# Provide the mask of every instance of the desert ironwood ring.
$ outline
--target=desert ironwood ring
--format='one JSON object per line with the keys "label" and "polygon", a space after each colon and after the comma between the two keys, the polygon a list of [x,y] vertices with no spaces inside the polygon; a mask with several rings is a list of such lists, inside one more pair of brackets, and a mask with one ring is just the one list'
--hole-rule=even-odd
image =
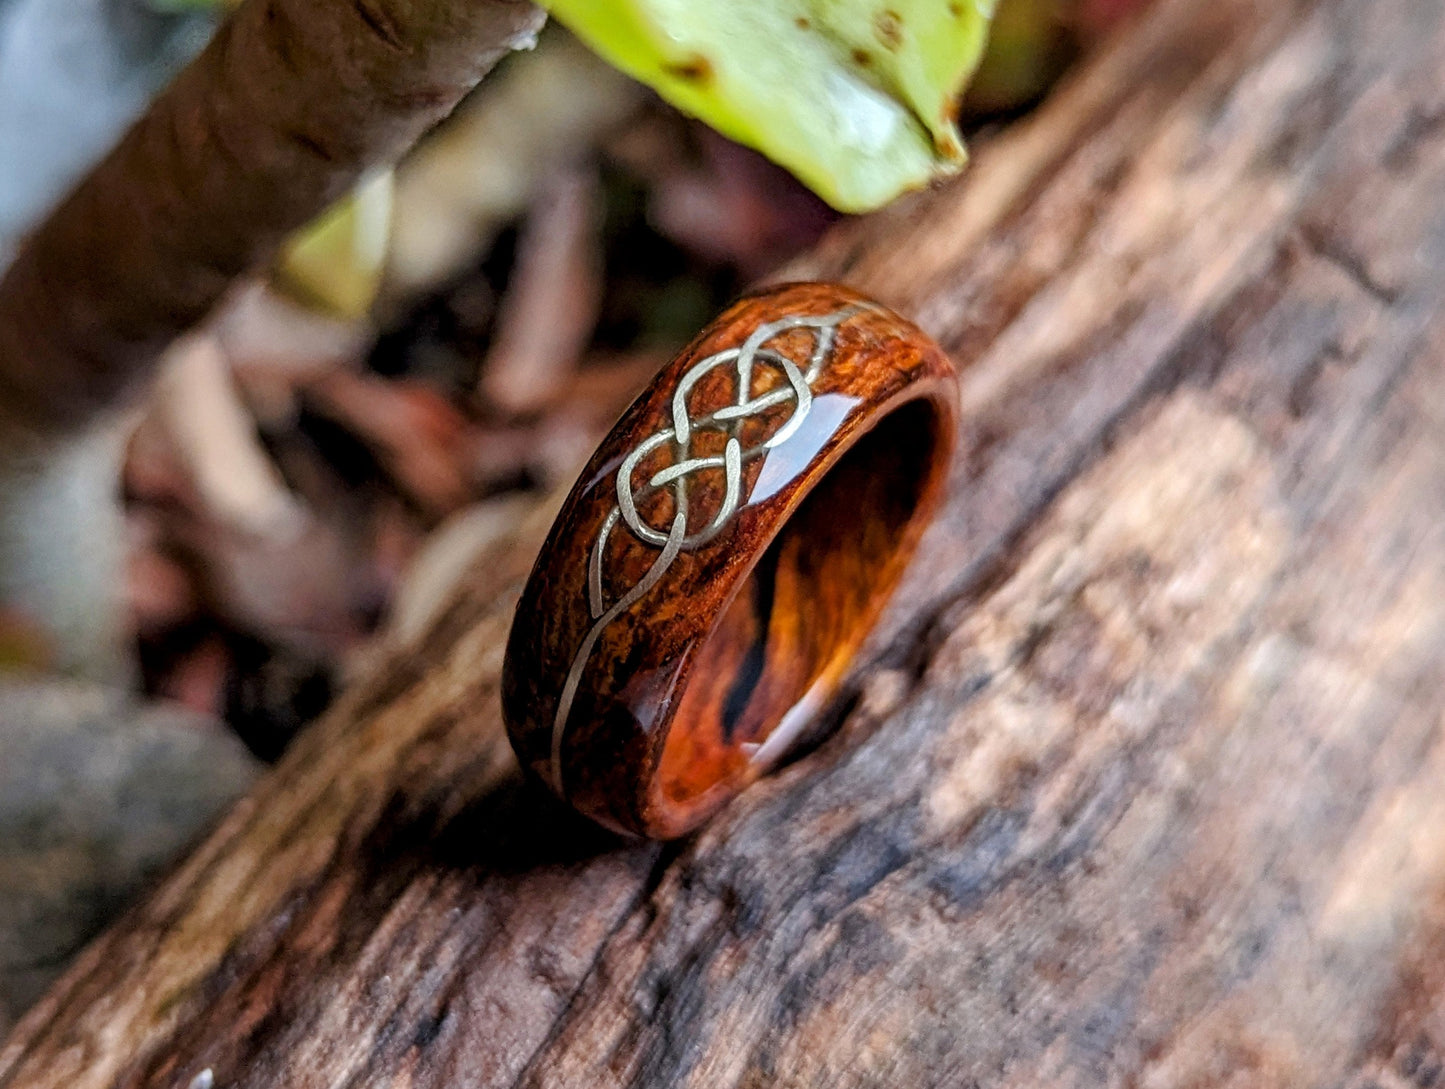
{"label": "desert ironwood ring", "polygon": [[524,590],[507,647],[502,696],[509,734],[520,761],[579,811],[614,829],[659,839],[685,834],[779,760],[828,700],[896,585],[940,496],[955,432],[956,385],[949,359],[907,320],[845,288],[822,284],[794,284],[755,294],[732,306],[659,374],[595,452],[556,520]]}

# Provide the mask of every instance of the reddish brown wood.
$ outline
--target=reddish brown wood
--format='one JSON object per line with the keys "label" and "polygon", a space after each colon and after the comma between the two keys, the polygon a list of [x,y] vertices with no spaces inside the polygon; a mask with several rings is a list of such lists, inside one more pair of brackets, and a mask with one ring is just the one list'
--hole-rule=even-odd
{"label": "reddish brown wood", "polygon": [[848,289],[814,282],[775,288],[735,304],[659,374],[590,459],[551,532],[521,599],[503,673],[503,711],[520,761],[581,811],[612,828],[658,839],[690,831],[779,760],[827,703],[899,579],[938,500],[954,442],[957,389],[949,359],[911,323]]}

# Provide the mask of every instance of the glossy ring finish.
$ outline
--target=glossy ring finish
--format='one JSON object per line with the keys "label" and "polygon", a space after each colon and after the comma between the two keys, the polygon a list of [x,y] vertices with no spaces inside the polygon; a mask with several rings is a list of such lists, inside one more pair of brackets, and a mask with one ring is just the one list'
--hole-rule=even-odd
{"label": "glossy ring finish", "polygon": [[684,835],[779,760],[829,698],[896,585],[942,492],[956,428],[956,381],[948,357],[910,322],[847,289],[827,284],[793,284],[749,296],[730,308],[659,374],[595,452],[557,518],[524,590],[507,646],[502,685],[503,712],[518,759],[578,810],[612,829],[657,839]]}

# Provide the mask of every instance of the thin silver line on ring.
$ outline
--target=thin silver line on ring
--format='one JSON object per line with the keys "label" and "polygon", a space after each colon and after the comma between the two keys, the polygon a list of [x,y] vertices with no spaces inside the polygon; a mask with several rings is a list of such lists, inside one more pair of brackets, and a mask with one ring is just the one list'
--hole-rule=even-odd
{"label": "thin silver line on ring", "polygon": [[[656,586],[681,553],[709,543],[729,524],[741,505],[742,468],[746,463],[783,443],[801,427],[812,405],[812,386],[831,354],[839,326],[864,307],[851,306],[824,316],[792,316],[758,326],[738,348],[727,349],[700,360],[680,378],[671,403],[672,425],[642,440],[621,462],[615,480],[617,503],[605,518],[589,555],[587,577],[588,610],[594,621],[575,654],[554,713],[550,751],[550,775],[557,794],[566,798],[562,769],[562,749],[568,719],[591,652],[607,626]],[[607,542],[620,521],[638,541],[661,550],[643,578],[609,607],[605,603],[601,569]],[[688,535],[687,479],[699,471],[721,469],[724,475],[724,493],[718,511],[705,527]],[[736,368],[736,402],[695,419],[690,417],[686,398],[697,383],[711,371],[732,362]],[[794,407],[789,417],[765,442],[744,449],[736,433],[742,421],[790,401]],[[666,486],[673,489],[676,511],[666,534],[643,522],[637,505]],[[805,372],[789,357],[766,347],[773,339],[800,328],[816,330],[815,342]],[[697,430],[716,430],[721,423],[729,433],[722,456],[692,457],[691,438]],[[645,456],[669,443],[673,445],[674,463],[656,472],[641,488],[633,489],[632,477]],[[754,398],[751,393],[754,363],[761,361],[782,371],[787,384]]]}

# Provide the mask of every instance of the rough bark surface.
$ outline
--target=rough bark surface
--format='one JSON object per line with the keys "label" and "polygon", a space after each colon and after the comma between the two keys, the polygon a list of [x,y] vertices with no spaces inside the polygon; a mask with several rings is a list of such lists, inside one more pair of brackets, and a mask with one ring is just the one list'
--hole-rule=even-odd
{"label": "rough bark surface", "polygon": [[803,270],[840,275],[923,321],[965,365],[966,426],[952,499],[843,707],[839,732],[680,846],[622,845],[580,828],[519,780],[498,723],[496,686],[508,614],[541,522],[491,557],[424,643],[347,697],[152,898],[88,950],[0,1049],[0,1086],[498,1086],[1435,1085],[1445,1062],[1445,685],[1445,388],[1437,363],[1445,343],[1445,8],[1412,0],[1164,0],[1023,128],[982,151],[964,182],[843,233]]}

